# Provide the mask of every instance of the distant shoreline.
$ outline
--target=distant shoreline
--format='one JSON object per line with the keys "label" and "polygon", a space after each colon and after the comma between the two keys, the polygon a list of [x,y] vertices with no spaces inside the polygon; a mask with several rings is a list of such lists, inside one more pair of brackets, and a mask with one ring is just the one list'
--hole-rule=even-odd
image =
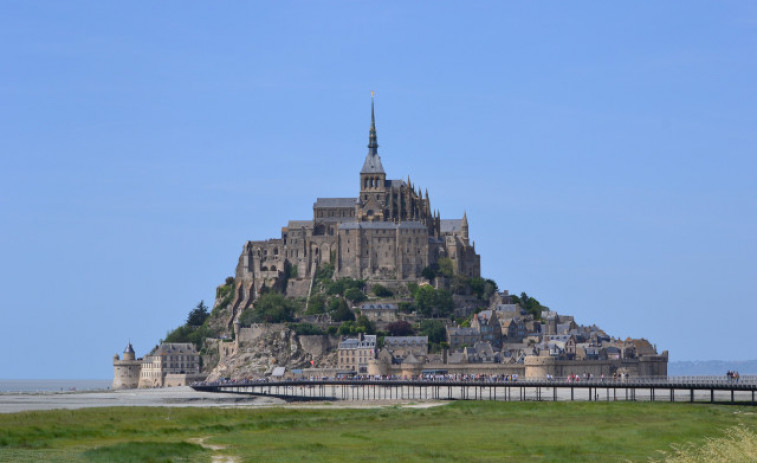
{"label": "distant shoreline", "polygon": [[91,391],[95,390],[106,391],[111,387],[112,380],[104,379],[0,379],[0,393],[31,393],[54,392]]}

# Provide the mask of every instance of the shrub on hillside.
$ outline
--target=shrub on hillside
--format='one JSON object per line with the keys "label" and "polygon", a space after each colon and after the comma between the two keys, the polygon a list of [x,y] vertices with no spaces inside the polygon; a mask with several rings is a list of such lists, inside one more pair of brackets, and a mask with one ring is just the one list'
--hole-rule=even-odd
{"label": "shrub on hillside", "polygon": [[410,336],[414,334],[414,330],[412,325],[406,321],[396,321],[388,324],[386,329],[390,336]]}
{"label": "shrub on hillside", "polygon": [[290,323],[288,326],[298,335],[325,335],[326,333],[323,329],[317,326],[310,323]]}
{"label": "shrub on hillside", "polygon": [[344,295],[346,298],[354,303],[358,303],[366,300],[366,296],[360,289],[354,288],[350,288],[345,291]]}
{"label": "shrub on hillside", "polygon": [[375,284],[372,289],[372,291],[377,297],[384,298],[391,297],[395,294],[393,292],[384,286],[379,284]]}
{"label": "shrub on hillside", "polygon": [[274,292],[267,292],[259,297],[254,303],[252,307],[245,310],[240,317],[240,323],[244,326],[248,326],[253,323],[280,323],[289,321],[293,321],[295,313],[298,307],[294,301],[287,299],[281,294]]}
{"label": "shrub on hillside", "polygon": [[350,309],[347,304],[343,299],[340,298],[336,300],[336,307],[331,313],[331,317],[332,321],[338,322],[345,321],[355,321],[355,315]]}

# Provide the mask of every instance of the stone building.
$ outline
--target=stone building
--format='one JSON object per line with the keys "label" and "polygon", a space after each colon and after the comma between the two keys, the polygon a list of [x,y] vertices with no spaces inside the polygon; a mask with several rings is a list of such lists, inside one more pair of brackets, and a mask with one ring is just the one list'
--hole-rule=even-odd
{"label": "stone building", "polygon": [[132,344],[129,342],[123,353],[123,357],[121,359],[118,354],[114,355],[113,361],[114,371],[114,377],[112,385],[112,389],[130,389],[137,388],[139,384],[142,359],[137,359]]}
{"label": "stone building", "polygon": [[479,333],[480,341],[488,342],[494,346],[499,347],[501,343],[502,332],[496,311],[490,310],[485,310],[473,315],[471,322],[471,328],[476,329]]}
{"label": "stone building", "polygon": [[366,316],[371,321],[385,323],[393,322],[397,320],[397,315],[398,307],[396,304],[388,303],[363,303],[360,307],[361,314]]}
{"label": "stone building", "polygon": [[368,373],[368,362],[376,358],[376,343],[377,339],[376,335],[366,335],[360,334],[358,338],[349,338],[344,340],[339,344],[338,351],[338,368],[341,370],[350,370],[360,374]]}
{"label": "stone building", "polygon": [[200,373],[201,369],[200,356],[192,343],[163,343],[152,353],[142,358],[136,358],[133,346],[129,343],[123,353],[123,359],[116,354],[113,359],[114,372],[113,389],[120,389],[161,387],[184,386],[204,379],[205,375]]}
{"label": "stone building", "polygon": [[234,320],[257,296],[263,286],[281,288],[286,280],[286,293],[290,296],[307,296],[316,269],[326,265],[333,266],[335,276],[379,281],[390,286],[403,282],[420,281],[422,271],[445,256],[452,261],[454,274],[480,277],[480,258],[469,238],[469,226],[466,213],[459,219],[442,219],[438,210],[432,209],[428,191],[423,192],[409,180],[388,179],[378,152],[373,100],[372,100],[368,150],[358,177],[358,195],[354,197],[330,198],[317,198],[313,206],[313,217],[307,220],[292,220],[282,229],[280,238],[245,243],[236,270],[236,291],[228,326],[230,330]]}
{"label": "stone building", "polygon": [[401,362],[411,355],[420,360],[425,360],[428,354],[428,336],[386,336],[384,339],[384,349],[390,353],[395,361]]}
{"label": "stone building", "polygon": [[192,343],[162,343],[153,353],[144,357],[140,375],[139,387],[161,387],[186,385],[191,382],[191,378],[200,375],[200,356]]}

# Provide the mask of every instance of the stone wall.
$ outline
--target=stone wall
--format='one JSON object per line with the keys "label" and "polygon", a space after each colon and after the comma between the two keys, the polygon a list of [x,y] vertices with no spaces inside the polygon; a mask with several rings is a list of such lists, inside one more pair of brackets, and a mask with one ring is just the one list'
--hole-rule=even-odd
{"label": "stone wall", "polygon": [[163,387],[178,387],[191,385],[192,383],[202,381],[205,379],[205,375],[201,374],[166,374],[163,381]]}
{"label": "stone wall", "polygon": [[321,335],[304,335],[298,337],[299,342],[306,354],[316,357],[326,355],[338,347],[339,342],[339,338],[335,336]]}
{"label": "stone wall", "polygon": [[256,342],[263,337],[287,329],[286,324],[253,324],[249,327],[240,328],[237,341],[240,345],[251,344]]}
{"label": "stone wall", "polygon": [[632,377],[667,377],[667,352],[661,355],[649,356],[644,356],[640,359],[606,360],[558,360],[551,357],[541,357],[529,356],[525,358],[525,377],[529,379],[544,379],[547,374],[557,377],[566,377],[573,374],[581,376],[585,374],[592,374],[596,379],[602,376],[611,377],[615,373],[627,373]]}

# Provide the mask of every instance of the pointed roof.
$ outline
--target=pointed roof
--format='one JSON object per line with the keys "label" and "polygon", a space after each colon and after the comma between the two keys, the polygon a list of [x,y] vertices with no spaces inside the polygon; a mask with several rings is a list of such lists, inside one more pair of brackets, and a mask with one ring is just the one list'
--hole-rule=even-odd
{"label": "pointed roof", "polygon": [[366,156],[363,167],[360,172],[361,174],[370,173],[378,173],[385,174],[380,158],[377,152],[378,147],[375,124],[374,105],[373,93],[372,91],[371,110],[371,124],[369,134],[368,154]]}

